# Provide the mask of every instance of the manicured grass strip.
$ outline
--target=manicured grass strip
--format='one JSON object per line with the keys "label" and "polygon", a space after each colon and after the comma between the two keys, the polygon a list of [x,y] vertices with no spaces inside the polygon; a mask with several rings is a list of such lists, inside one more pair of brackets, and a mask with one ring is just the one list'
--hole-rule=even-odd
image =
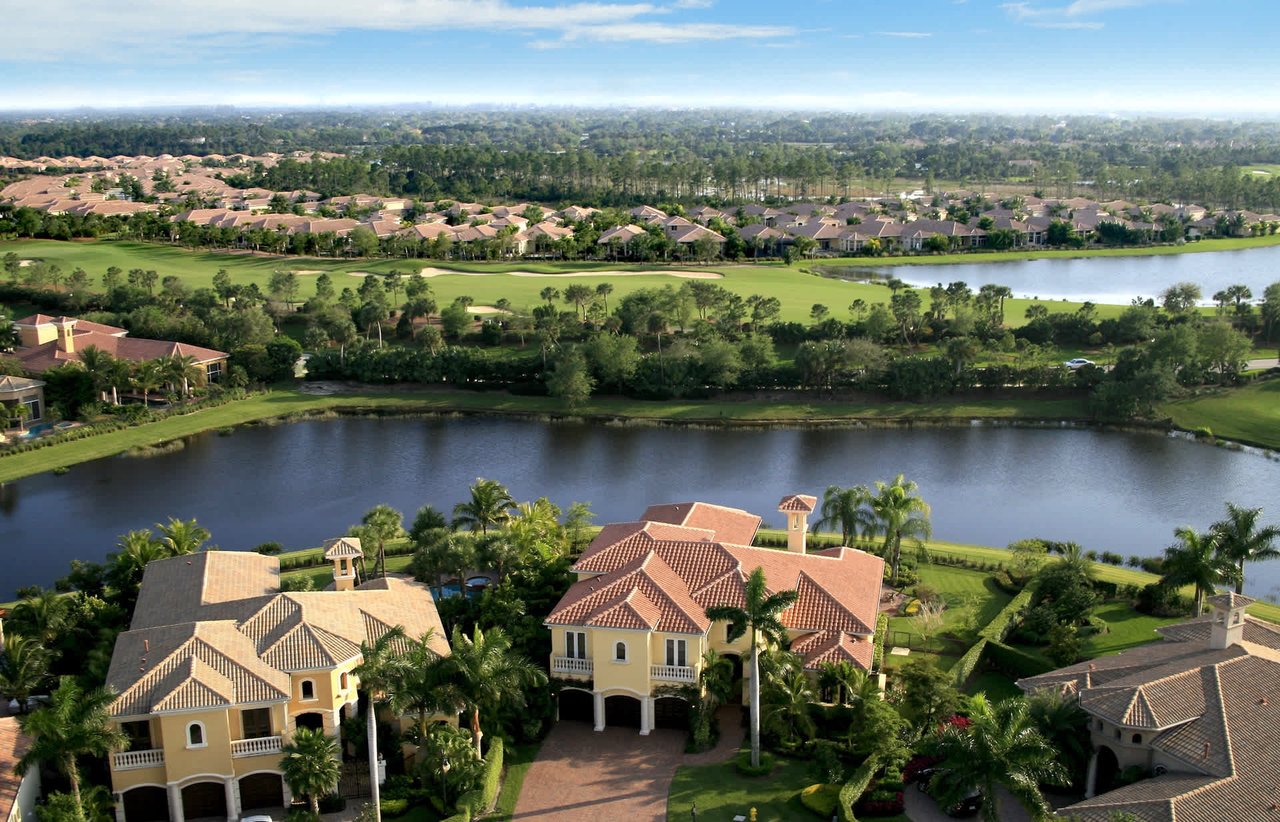
{"label": "manicured grass strip", "polygon": [[1214,435],[1265,448],[1280,450],[1280,379],[1272,379],[1233,389],[1226,389],[1201,397],[1164,403],[1159,410],[1160,414],[1168,416],[1179,427],[1188,430],[1207,429]]}
{"label": "manicured grass strip", "polygon": [[1086,637],[1082,643],[1082,657],[1091,658],[1112,654],[1157,640],[1161,637],[1154,630],[1159,627],[1184,621],[1186,617],[1162,618],[1142,614],[1123,602],[1109,602],[1098,606],[1094,611],[1094,616],[1106,622],[1108,633],[1099,633]]}
{"label": "manicured grass strip", "polygon": [[621,399],[593,399],[569,414],[560,401],[549,397],[519,397],[506,394],[442,390],[394,390],[318,397],[286,389],[124,430],[0,457],[0,482],[104,457],[206,431],[278,417],[328,411],[423,413],[470,412],[522,415],[580,417],[585,419],[618,418],[658,421],[758,424],[785,423],[807,424],[853,420],[1009,418],[1052,419],[1084,418],[1083,400],[974,400],[920,404],[898,403],[808,403],[685,401],[651,402]]}
{"label": "manicured grass strip", "polygon": [[507,822],[512,819],[525,778],[540,748],[540,743],[516,746],[507,750],[504,761],[505,765],[505,772],[501,789],[494,811],[484,818],[498,822]]}

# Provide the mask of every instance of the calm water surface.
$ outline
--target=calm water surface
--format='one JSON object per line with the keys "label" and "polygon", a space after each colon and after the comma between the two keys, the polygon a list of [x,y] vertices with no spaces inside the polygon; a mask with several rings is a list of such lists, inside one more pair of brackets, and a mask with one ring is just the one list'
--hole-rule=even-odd
{"label": "calm water surface", "polygon": [[[775,505],[786,492],[820,493],[829,484],[869,483],[901,472],[917,482],[933,509],[934,534],[941,539],[1001,546],[1028,535],[1076,541],[1088,548],[1131,554],[1157,554],[1170,542],[1172,529],[1180,523],[1203,527],[1220,517],[1225,499],[1280,515],[1280,462],[1158,435],[1093,431],[984,428],[853,430],[707,430],[552,424],[500,419],[335,419],[237,430],[232,436],[199,435],[179,452],[144,459],[120,457],[79,465],[62,477],[45,474],[0,486],[0,549],[4,556],[0,600],[22,585],[51,583],[73,558],[100,561],[112,550],[117,535],[174,517],[199,519],[224,549],[246,549],[269,540],[300,549],[341,534],[371,506],[386,502],[407,514],[428,503],[448,512],[477,477],[500,479],[521,500],[544,494],[563,507],[574,501],[589,501],[601,522],[633,519],[650,503],[698,499],[749,509],[779,524]],[[1251,571],[1249,592],[1261,596],[1280,584],[1280,563],[1258,565]]]}
{"label": "calm water surface", "polygon": [[1280,281],[1280,246],[1244,250],[1148,256],[1093,257],[1073,259],[1049,259],[932,266],[896,266],[886,271],[912,285],[926,286],[963,280],[973,288],[992,283],[1009,286],[1017,297],[1127,304],[1135,297],[1155,298],[1170,285],[1184,281],[1200,284],[1206,302],[1216,292],[1234,284],[1247,284],[1256,299],[1260,299],[1267,285]]}

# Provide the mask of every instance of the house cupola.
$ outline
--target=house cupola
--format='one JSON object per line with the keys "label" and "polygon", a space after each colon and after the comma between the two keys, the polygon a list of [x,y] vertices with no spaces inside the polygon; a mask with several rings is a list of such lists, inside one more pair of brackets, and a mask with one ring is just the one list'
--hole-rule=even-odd
{"label": "house cupola", "polygon": [[359,539],[352,537],[340,537],[324,542],[324,558],[333,564],[334,591],[345,591],[354,590],[356,583],[356,561],[363,558],[363,549]]}
{"label": "house cupola", "polygon": [[1245,613],[1247,606],[1255,601],[1249,597],[1230,592],[1211,597],[1208,601],[1212,609],[1212,620],[1209,647],[1216,650],[1221,650],[1240,643],[1243,639],[1243,632],[1245,624]]}
{"label": "house cupola", "polygon": [[52,323],[56,329],[57,335],[57,350],[70,354],[75,354],[74,331],[77,320],[73,318],[65,317],[60,317]]}
{"label": "house cupola", "polygon": [[793,494],[783,498],[778,505],[778,510],[786,515],[786,522],[787,544],[788,551],[802,554],[806,552],[807,532],[808,527],[807,518],[815,509],[817,502],[817,498],[812,496]]}

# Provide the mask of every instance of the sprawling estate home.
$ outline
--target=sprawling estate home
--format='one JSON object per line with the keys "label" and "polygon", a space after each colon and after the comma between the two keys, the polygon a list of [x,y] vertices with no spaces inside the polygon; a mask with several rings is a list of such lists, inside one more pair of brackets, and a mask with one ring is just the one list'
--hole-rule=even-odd
{"label": "sprawling estate home", "polygon": [[127,750],[111,756],[110,769],[118,822],[147,822],[212,817],[234,820],[256,808],[279,812],[292,799],[280,769],[281,750],[298,726],[338,734],[341,722],[357,709],[359,680],[350,672],[362,661],[361,643],[375,641],[398,625],[412,638],[433,630],[432,645],[441,655],[449,652],[432,596],[425,586],[393,576],[356,584],[352,558],[361,548],[356,540],[345,538],[327,543],[325,555],[333,565],[334,583],[325,591],[281,593],[279,559],[251,553],[213,551],[155,561],[147,566],[130,628],[117,639],[106,684],[118,695],[110,712],[131,743]]}
{"label": "sprawling estate home", "polygon": [[[1212,616],[1160,629],[1165,641],[1021,680],[1018,684],[1029,693],[1048,688],[1079,696],[1079,704],[1090,716],[1091,742],[1095,752],[1089,770],[1085,800],[1062,810],[1062,814],[1078,820],[1108,820],[1120,812],[1141,820],[1280,819],[1276,779],[1280,771],[1280,626],[1249,617],[1244,610],[1254,600],[1230,592],[1211,598]],[[1115,788],[1125,769],[1152,777]]]}
{"label": "sprawling estate home", "polygon": [[223,352],[184,343],[128,337],[125,329],[65,316],[58,317],[36,314],[13,321],[20,339],[14,355],[26,371],[37,374],[70,362],[77,362],[82,351],[91,346],[117,358],[132,362],[140,362],[174,356],[192,357],[195,365],[202,368],[210,382],[220,379],[229,355]]}
{"label": "sprawling estate home", "polygon": [[[44,381],[9,375],[0,375],[0,407],[0,430],[7,426],[12,427],[38,422],[43,419],[44,409]],[[12,413],[18,406],[27,408],[25,419]]]}
{"label": "sprawling estate home", "polygon": [[551,675],[562,679],[559,718],[593,721],[595,729],[619,725],[636,727],[642,735],[657,727],[685,727],[688,705],[679,690],[698,683],[705,652],[712,650],[732,658],[739,673],[745,656],[749,661],[749,637],[728,641],[728,624],[707,619],[708,607],[744,605],[745,581],[756,568],[763,569],[769,591],[796,590],[800,599],[782,615],[794,652],[802,656],[806,669],[815,672],[824,663],[844,660],[869,670],[873,661],[873,639],[883,575],[882,559],[844,546],[806,553],[808,517],[816,505],[815,497],[794,495],[783,498],[778,508],[787,518],[788,551],[751,546],[762,519],[746,511],[699,502],[650,506],[637,522],[607,524],[573,567],[579,578],[545,620],[552,631]]}

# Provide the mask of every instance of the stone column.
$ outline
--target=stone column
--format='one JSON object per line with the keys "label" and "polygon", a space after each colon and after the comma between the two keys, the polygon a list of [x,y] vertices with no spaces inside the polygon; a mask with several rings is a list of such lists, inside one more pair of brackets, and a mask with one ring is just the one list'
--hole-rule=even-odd
{"label": "stone column", "polygon": [[287,809],[293,804],[293,797],[290,785],[282,776],[282,783],[284,808]]}
{"label": "stone column", "polygon": [[641,699],[642,705],[640,735],[648,735],[653,728],[654,708],[654,698],[651,696],[646,696]]}
{"label": "stone column", "polygon": [[241,814],[240,799],[240,794],[237,779],[233,776],[226,779],[224,783],[228,822],[234,822],[239,819]]}
{"label": "stone column", "polygon": [[176,784],[171,783],[167,785],[170,813],[170,822],[185,822],[183,807],[181,788]]}
{"label": "stone column", "polygon": [[1088,764],[1085,797],[1086,799],[1094,797],[1096,792],[1096,783],[1098,759],[1098,755],[1095,751],[1091,756]]}
{"label": "stone column", "polygon": [[125,816],[123,792],[116,792],[113,796],[113,803],[116,822],[126,822]]}
{"label": "stone column", "polygon": [[597,692],[593,692],[594,716],[594,730],[601,733],[605,728],[606,717],[605,714],[605,702],[603,694]]}

